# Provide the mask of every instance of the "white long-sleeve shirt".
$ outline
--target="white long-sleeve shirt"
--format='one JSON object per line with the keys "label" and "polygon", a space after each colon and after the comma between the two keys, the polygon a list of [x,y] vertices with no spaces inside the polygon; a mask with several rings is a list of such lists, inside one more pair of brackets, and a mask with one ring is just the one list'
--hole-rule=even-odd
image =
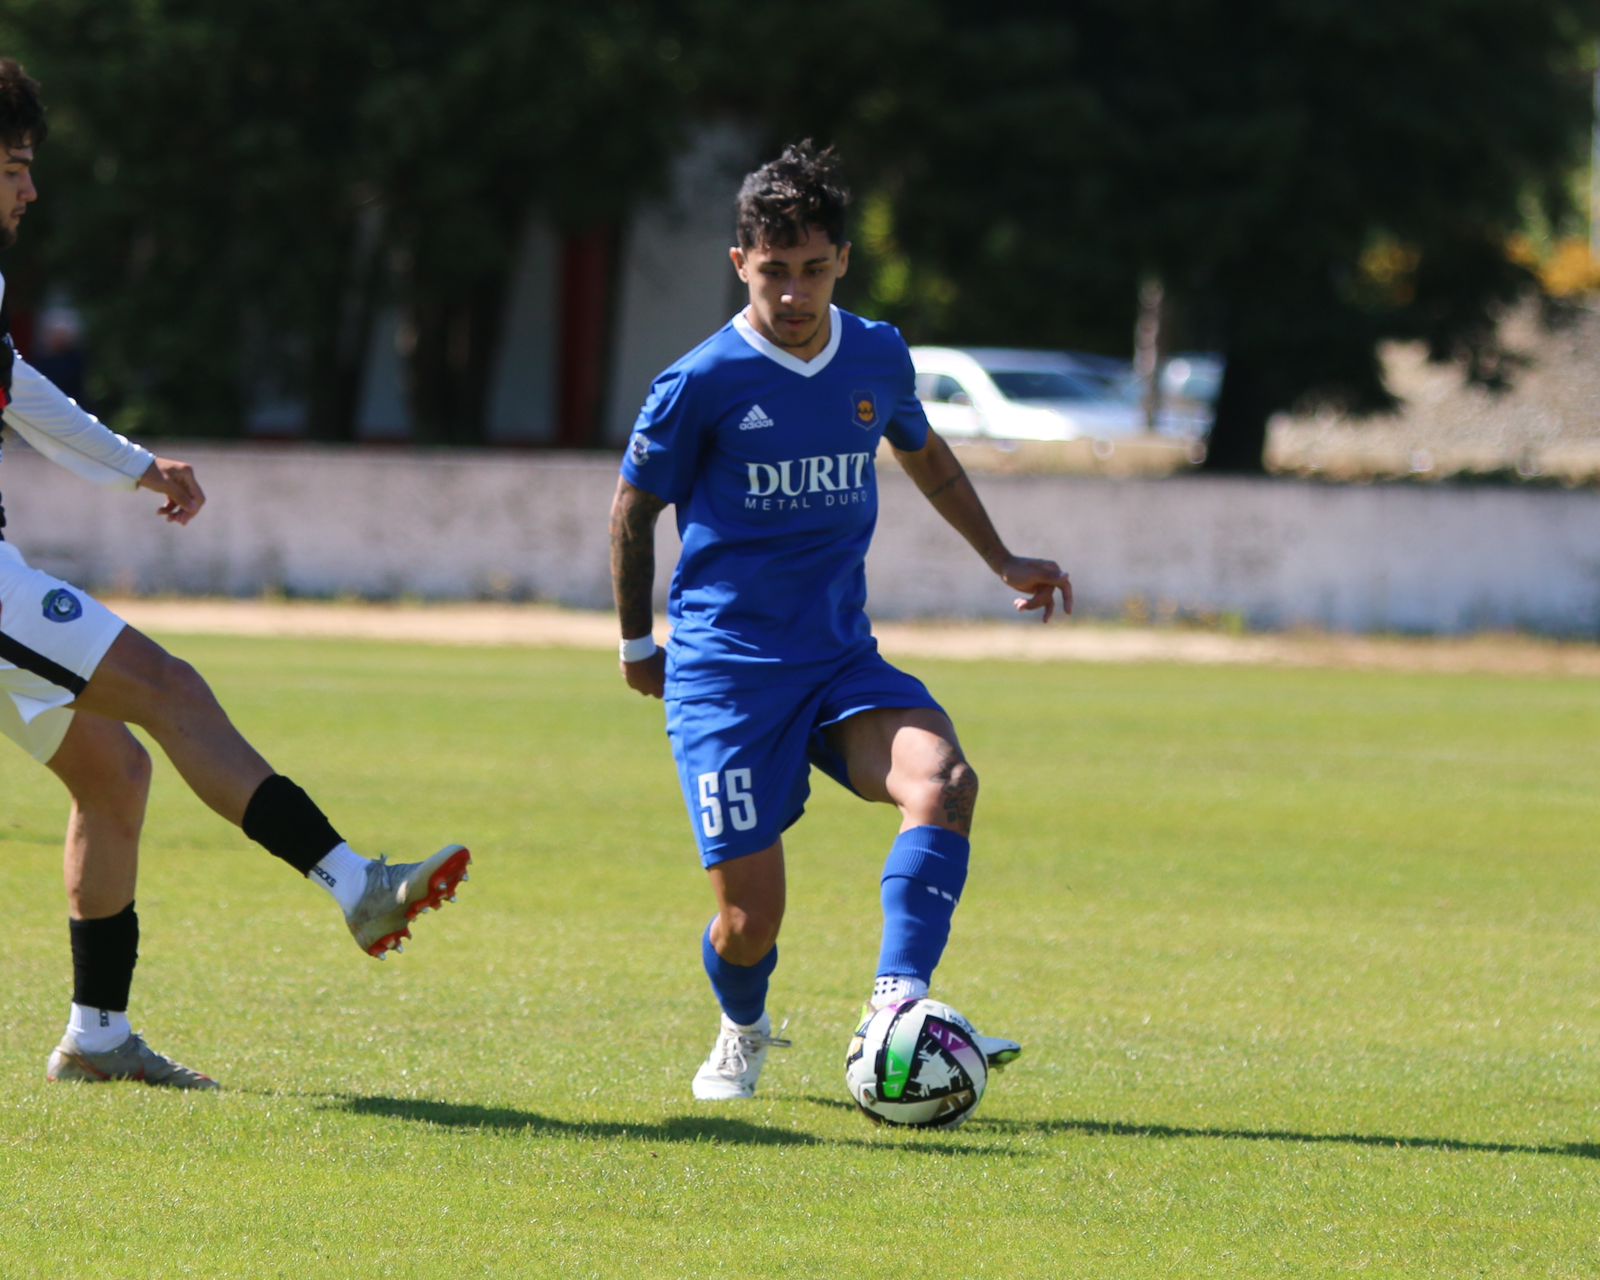
{"label": "white long-sleeve shirt", "polygon": [[[83,478],[102,484],[134,488],[153,460],[154,454],[113,431],[79,406],[18,355],[13,361],[9,401],[1,414],[5,428],[21,436],[41,454]],[[5,282],[0,276],[0,306],[4,302]],[[11,344],[10,334],[0,332],[0,341]]]}

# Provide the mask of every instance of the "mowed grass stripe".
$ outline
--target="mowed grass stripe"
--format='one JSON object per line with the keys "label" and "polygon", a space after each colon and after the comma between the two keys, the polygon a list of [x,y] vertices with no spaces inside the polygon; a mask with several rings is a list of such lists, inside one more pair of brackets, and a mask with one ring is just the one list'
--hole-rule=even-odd
{"label": "mowed grass stripe", "polygon": [[932,1266],[1005,1276],[1591,1275],[1600,1270],[1600,849],[1600,688],[1582,680],[1234,669],[912,662],[952,712],[982,779],[975,861],[938,992],[983,1025],[1029,1044],[968,1126],[950,1135],[887,1133],[857,1117],[840,1088],[842,1048],[877,952],[876,877],[896,819],[817,780],[808,818],[790,836],[790,911],[772,1003],[797,1045],[772,1059],[760,1099],[743,1109],[697,1107],[686,1085],[715,1028],[697,945],[712,903],[693,853],[657,706],[627,692],[601,653],[177,637],[269,759],[308,787],[360,849],[408,859],[459,838],[478,856],[460,902],[424,919],[405,955],[377,965],[359,955],[329,901],[202,808],[159,761],[138,904],[145,933],[133,1017],[155,1045],[225,1081],[218,1098],[45,1086],[41,1074],[70,993],[59,871],[60,788],[15,750],[3,757],[6,928],[0,931],[0,1274],[13,1277],[147,1270],[176,1275],[828,1275]]}

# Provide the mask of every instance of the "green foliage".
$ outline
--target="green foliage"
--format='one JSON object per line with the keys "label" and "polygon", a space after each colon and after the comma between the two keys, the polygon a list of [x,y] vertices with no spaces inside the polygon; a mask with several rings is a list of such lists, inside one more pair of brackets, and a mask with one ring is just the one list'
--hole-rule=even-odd
{"label": "green foliage", "polygon": [[187,796],[159,761],[138,895],[144,935],[133,1017],[155,1044],[223,1079],[224,1093],[194,1099],[141,1089],[45,1086],[41,1071],[70,994],[58,887],[62,792],[16,750],[1,755],[9,916],[0,936],[0,1165],[7,1193],[0,1246],[7,1278],[88,1274],[698,1277],[744,1269],[782,1278],[875,1273],[889,1260],[930,1257],[958,1274],[1034,1277],[1589,1276],[1596,1272],[1600,1007],[1594,862],[1600,694],[1585,680],[1001,663],[917,665],[953,713],[985,781],[973,864],[939,990],[982,1024],[1028,1041],[968,1127],[948,1136],[886,1133],[857,1118],[840,1091],[842,1046],[876,953],[876,874],[896,822],[822,780],[790,846],[790,910],[773,1000],[794,1036],[750,1106],[697,1106],[686,1085],[715,1028],[696,941],[710,909],[655,705],[622,689],[611,654],[178,638],[267,756],[308,786],[359,848],[403,857],[463,838],[478,859],[458,903],[423,920],[405,954],[377,965],[358,954],[328,901]]}
{"label": "green foliage", "polygon": [[[1519,0],[1439,0],[1406,6],[1267,0],[1204,0],[1178,5],[1152,0],[1102,0],[1070,6],[940,4],[924,16],[915,50],[918,73],[877,135],[866,132],[874,171],[894,192],[894,233],[904,260],[953,286],[953,301],[934,310],[916,304],[916,288],[898,287],[896,313],[942,337],[1068,345],[1100,325],[1103,347],[1125,351],[1137,281],[1160,277],[1190,327],[1181,344],[1220,346],[1231,360],[1210,461],[1226,469],[1259,469],[1266,415],[1309,396],[1364,409],[1388,405],[1374,350],[1383,337],[1416,338],[1488,384],[1503,374],[1494,321],[1505,304],[1535,282],[1508,251],[1512,235],[1533,215],[1559,224],[1571,210],[1567,174],[1580,162],[1590,120],[1587,42],[1600,32],[1600,12],[1589,2],[1526,5]],[[1406,247],[1414,263],[1402,288],[1377,289],[1364,270],[1370,249],[1387,241]]]}
{"label": "green foliage", "polygon": [[477,434],[510,264],[522,229],[535,211],[565,227],[615,219],[657,181],[677,136],[678,116],[642,109],[668,91],[667,73],[643,5],[580,9],[461,0],[448,5],[342,0],[297,23],[277,0],[153,0],[111,7],[92,0],[17,0],[0,19],[0,40],[44,82],[54,131],[38,167],[42,217],[29,225],[54,279],[68,283],[90,315],[100,390],[118,387],[126,398],[118,423],[140,431],[231,434],[247,399],[278,388],[310,399],[314,435],[349,435],[375,308],[385,297],[399,304],[415,343],[412,395],[424,435]]}
{"label": "green foliage", "polygon": [[699,121],[737,119],[760,155],[806,134],[840,144],[861,202],[861,235],[843,301],[899,322],[919,339],[1127,350],[1139,282],[1159,278],[1172,305],[1177,345],[1225,348],[1230,363],[1208,465],[1256,470],[1268,414],[1309,398],[1369,409],[1389,404],[1374,351],[1383,338],[1413,338],[1491,386],[1506,375],[1494,321],[1507,302],[1536,284],[1511,237],[1573,231],[1573,184],[1591,119],[1592,46],[1600,21],[1594,0],[1421,0],[1409,5],[1310,0],[1090,0],[1077,4],[887,0],[807,11],[705,0],[584,6],[468,0],[442,5],[341,0],[296,23],[277,0],[10,0],[0,19],[0,41],[45,80],[56,128],[38,173],[46,195],[28,233],[51,278],[67,282],[90,311],[101,400],[114,387],[125,400],[118,422],[138,431],[231,431],[243,404],[277,388],[309,400],[314,435],[349,436],[376,307],[400,306],[413,414],[425,439],[478,440],[518,236],[535,215],[566,231],[615,235]]}

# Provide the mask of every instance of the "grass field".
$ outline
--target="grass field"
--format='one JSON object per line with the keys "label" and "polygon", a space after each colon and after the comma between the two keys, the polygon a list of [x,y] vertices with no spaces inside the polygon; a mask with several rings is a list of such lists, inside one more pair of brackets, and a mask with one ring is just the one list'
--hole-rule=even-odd
{"label": "grass field", "polygon": [[309,787],[359,848],[410,859],[456,838],[475,848],[474,873],[456,905],[424,920],[406,954],[379,965],[359,955],[329,901],[200,807],[161,761],[147,833],[134,1020],[156,1046],[224,1081],[221,1095],[45,1085],[42,1071],[71,994],[57,852],[63,797],[19,752],[0,754],[5,843],[0,859],[0,1276],[851,1276],[921,1274],[1009,1277],[1596,1276],[1600,1254],[1600,684],[1583,680],[1140,666],[912,663],[950,706],[984,781],[973,873],[936,991],[984,1026],[1028,1043],[965,1129],[935,1136],[874,1130],[841,1091],[842,1050],[876,955],[876,879],[895,818],[820,785],[790,844],[790,911],[772,1003],[797,1043],[771,1061],[757,1102],[718,1109],[692,1103],[687,1084],[715,1029],[697,946],[711,902],[692,851],[656,706],[627,693],[602,653],[197,638],[178,641],[273,762]]}

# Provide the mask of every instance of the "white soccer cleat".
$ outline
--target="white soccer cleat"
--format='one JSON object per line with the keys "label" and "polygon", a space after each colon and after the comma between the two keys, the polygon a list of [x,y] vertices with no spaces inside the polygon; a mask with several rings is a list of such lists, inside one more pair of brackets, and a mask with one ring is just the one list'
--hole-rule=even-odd
{"label": "white soccer cleat", "polygon": [[697,1071],[692,1083],[693,1096],[698,1100],[715,1101],[752,1098],[769,1049],[791,1047],[791,1041],[771,1034],[770,1016],[765,1013],[753,1026],[739,1026],[723,1013],[718,1037],[708,1058]]}
{"label": "white soccer cleat", "polygon": [[984,1055],[988,1066],[991,1070],[1003,1067],[1017,1059],[1022,1054],[1022,1047],[1020,1043],[1004,1038],[987,1036],[974,1031],[971,1036],[975,1044]]}

